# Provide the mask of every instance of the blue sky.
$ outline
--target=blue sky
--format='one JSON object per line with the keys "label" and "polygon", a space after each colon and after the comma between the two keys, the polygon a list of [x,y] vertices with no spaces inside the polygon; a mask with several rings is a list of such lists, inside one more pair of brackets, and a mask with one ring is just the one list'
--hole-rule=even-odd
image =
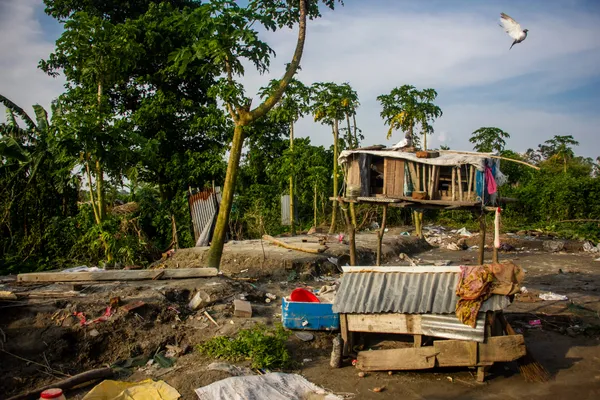
{"label": "blue sky", "polygon": [[[525,1],[425,0],[421,1],[385,0],[347,0],[345,7],[324,13],[323,19],[310,22],[302,65],[298,78],[308,84],[318,81],[349,82],[358,92],[361,104],[356,121],[366,137],[365,144],[393,144],[403,136],[397,132],[389,142],[385,138],[386,129],[379,116],[380,108],[375,97],[405,83],[419,88],[432,87],[438,91],[438,103],[445,114],[435,123],[435,133],[428,141],[434,148],[443,142],[455,149],[471,149],[468,139],[471,132],[482,126],[497,126],[509,132],[508,148],[524,151],[556,135],[572,134],[580,143],[576,153],[595,158],[600,155],[600,34],[600,2],[592,0],[531,0]],[[50,53],[62,27],[44,14],[42,0],[0,0],[0,92],[31,111],[30,105],[38,102],[46,107],[62,90],[62,80],[47,77],[36,68],[38,61]],[[251,96],[270,79],[280,77],[294,49],[296,30],[286,30],[264,35],[277,53],[268,76],[250,73],[242,80]],[[509,14],[530,31],[527,39],[509,51],[511,40],[497,24],[500,11]],[[330,130],[307,119],[300,121],[296,130],[299,136],[310,136],[314,144],[330,145],[332,140]]]}

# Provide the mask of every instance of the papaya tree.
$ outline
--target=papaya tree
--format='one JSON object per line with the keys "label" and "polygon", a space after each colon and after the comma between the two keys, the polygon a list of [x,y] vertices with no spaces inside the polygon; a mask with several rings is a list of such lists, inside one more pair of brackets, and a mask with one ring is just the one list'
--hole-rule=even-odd
{"label": "papaya tree", "polygon": [[472,133],[469,142],[474,143],[474,150],[481,152],[496,152],[501,153],[504,151],[506,144],[505,138],[510,138],[509,134],[501,129],[496,127],[481,127]]}
{"label": "papaya tree", "polygon": [[427,151],[427,134],[432,134],[434,131],[432,124],[435,119],[442,116],[442,109],[433,103],[437,96],[437,92],[432,88],[420,90],[410,85],[404,85],[400,87],[392,89],[390,93],[381,95],[377,97],[382,107],[381,116],[390,128],[387,135],[388,139],[391,137],[393,130],[399,129],[403,130],[409,147],[416,143],[415,128],[420,128],[420,131],[423,136],[423,149]]}
{"label": "papaya tree", "polygon": [[[309,88],[297,79],[292,78],[285,92],[277,106],[272,109],[270,113],[273,119],[289,124],[289,145],[288,160],[291,173],[289,176],[289,191],[290,201],[289,205],[290,219],[290,232],[292,236],[296,234],[294,217],[295,213],[295,202],[294,198],[295,194],[294,187],[295,176],[294,161],[294,126],[298,119],[306,115],[309,111],[309,100],[310,102]],[[263,99],[267,98],[280,86],[280,80],[272,80],[267,87],[262,88],[260,94]]]}
{"label": "papaya tree", "polygon": [[[233,122],[234,130],[220,207],[207,262],[208,267],[219,267],[232,206],[239,164],[247,128],[266,115],[280,100],[299,67],[304,48],[307,25],[307,19],[319,17],[319,5],[322,1],[326,7],[333,9],[337,1],[333,0],[312,1],[306,0],[289,1],[285,0],[252,0],[243,6],[232,0],[217,0],[201,4],[187,20],[187,24],[196,29],[193,45],[184,46],[172,53],[171,59],[175,66],[182,72],[186,71],[192,61],[199,59],[208,61],[211,66],[193,69],[199,74],[205,73],[207,68],[219,71],[223,76],[211,89],[210,94],[223,102]],[[250,62],[261,74],[268,70],[274,51],[267,43],[260,39],[255,24],[260,25],[266,30],[275,31],[285,27],[291,28],[298,23],[298,33],[295,50],[283,76],[275,90],[256,107],[252,108],[252,98],[246,95],[243,86],[237,79],[243,76],[245,71],[244,62]]]}
{"label": "papaya tree", "polygon": [[[333,192],[332,196],[336,199],[339,194],[339,175],[338,160],[340,143],[339,132],[339,122],[345,118],[345,105],[347,100],[346,93],[346,89],[341,85],[329,82],[324,83],[314,83],[312,89],[313,96],[312,103],[312,108],[315,122],[319,122],[331,126],[333,137]],[[337,222],[337,200],[333,200],[331,222],[329,232],[331,234],[335,233]]]}

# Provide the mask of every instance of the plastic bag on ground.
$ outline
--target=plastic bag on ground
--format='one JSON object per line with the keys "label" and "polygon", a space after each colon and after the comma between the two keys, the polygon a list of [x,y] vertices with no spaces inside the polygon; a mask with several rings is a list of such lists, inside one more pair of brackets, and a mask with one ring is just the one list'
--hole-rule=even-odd
{"label": "plastic bag on ground", "polygon": [[250,399],[289,400],[303,400],[311,398],[318,398],[324,400],[341,400],[341,397],[328,393],[299,375],[295,374],[277,373],[271,373],[259,376],[248,376],[227,378],[195,390],[200,400],[227,400]]}
{"label": "plastic bag on ground", "polygon": [[163,381],[154,381],[150,379],[138,382],[126,382],[110,380],[105,380],[93,388],[82,400],[145,400],[149,399],[176,400],[181,397],[178,391]]}
{"label": "plastic bag on ground", "polygon": [[465,227],[462,228],[456,231],[456,233],[462,236],[469,237],[473,236],[472,235],[472,233],[468,231]]}
{"label": "plastic bag on ground", "polygon": [[543,300],[550,301],[564,301],[568,300],[567,296],[561,295],[551,292],[546,292],[548,293],[543,293],[539,294],[539,298]]}

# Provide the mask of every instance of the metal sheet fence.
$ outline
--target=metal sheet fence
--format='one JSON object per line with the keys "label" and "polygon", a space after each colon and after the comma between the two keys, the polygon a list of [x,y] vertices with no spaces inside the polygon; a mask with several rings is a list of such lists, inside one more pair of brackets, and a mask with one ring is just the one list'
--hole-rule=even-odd
{"label": "metal sheet fence", "polygon": [[221,191],[219,186],[214,189],[206,189],[188,196],[189,207],[195,236],[196,246],[208,246],[212,237],[214,226],[221,201]]}

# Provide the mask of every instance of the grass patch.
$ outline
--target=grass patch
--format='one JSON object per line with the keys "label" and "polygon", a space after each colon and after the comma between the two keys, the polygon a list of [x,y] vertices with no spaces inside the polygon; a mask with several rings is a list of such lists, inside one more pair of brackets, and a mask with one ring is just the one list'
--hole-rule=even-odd
{"label": "grass patch", "polygon": [[197,346],[198,351],[210,357],[232,361],[252,360],[252,368],[277,369],[287,368],[292,366],[292,360],[286,346],[290,333],[284,329],[282,325],[277,325],[274,330],[268,330],[264,325],[258,324],[251,328],[240,330],[235,338],[230,338],[222,336],[215,337]]}

